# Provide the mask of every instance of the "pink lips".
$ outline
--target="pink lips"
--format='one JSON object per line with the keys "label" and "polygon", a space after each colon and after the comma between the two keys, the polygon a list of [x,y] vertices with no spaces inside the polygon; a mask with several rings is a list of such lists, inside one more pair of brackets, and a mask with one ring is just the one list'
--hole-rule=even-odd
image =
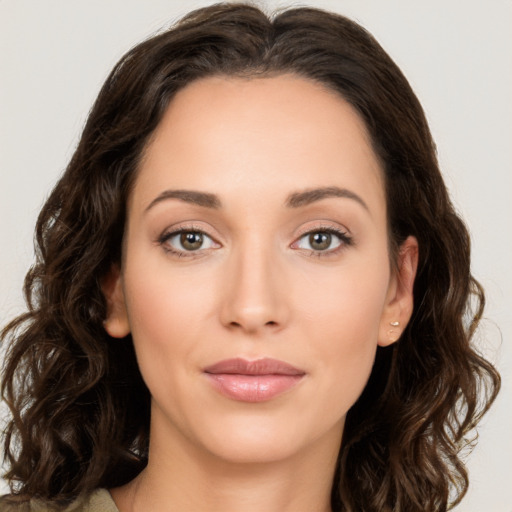
{"label": "pink lips", "polygon": [[269,400],[292,388],[305,376],[305,372],[294,367],[282,361],[266,358],[253,361],[249,361],[239,358],[221,361],[204,369],[206,375],[212,384],[220,393],[229,398],[240,401],[251,402],[260,402]]}

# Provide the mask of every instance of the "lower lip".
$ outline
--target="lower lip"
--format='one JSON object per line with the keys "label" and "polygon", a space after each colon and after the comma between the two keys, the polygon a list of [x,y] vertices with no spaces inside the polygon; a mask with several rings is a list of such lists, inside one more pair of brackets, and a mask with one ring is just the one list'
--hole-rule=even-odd
{"label": "lower lip", "polygon": [[261,402],[269,400],[287,391],[295,386],[303,377],[303,375],[280,375],[276,374],[264,375],[219,374],[212,374],[206,373],[207,376],[212,384],[220,393],[229,398],[240,401],[249,402]]}

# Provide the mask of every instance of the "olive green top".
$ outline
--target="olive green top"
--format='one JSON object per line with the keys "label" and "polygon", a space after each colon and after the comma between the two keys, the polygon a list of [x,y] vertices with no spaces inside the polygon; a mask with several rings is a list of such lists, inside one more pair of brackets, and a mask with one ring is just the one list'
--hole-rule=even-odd
{"label": "olive green top", "polygon": [[[119,512],[109,492],[105,489],[99,489],[84,497],[74,502],[65,509],[64,512]],[[0,512],[53,512],[54,509],[50,508],[42,502],[34,500],[18,504],[12,504],[4,502],[6,497],[0,497]]]}

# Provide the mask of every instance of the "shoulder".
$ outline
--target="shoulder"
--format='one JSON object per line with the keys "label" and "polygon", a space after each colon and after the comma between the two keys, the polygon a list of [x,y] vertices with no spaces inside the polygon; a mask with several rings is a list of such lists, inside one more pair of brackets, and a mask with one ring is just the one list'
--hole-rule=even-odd
{"label": "shoulder", "polygon": [[0,511],[3,512],[90,512],[119,512],[109,492],[105,489],[99,489],[79,499],[78,499],[63,510],[58,510],[41,501],[37,500],[31,500],[27,502],[16,503],[12,501],[8,495],[0,497]]}

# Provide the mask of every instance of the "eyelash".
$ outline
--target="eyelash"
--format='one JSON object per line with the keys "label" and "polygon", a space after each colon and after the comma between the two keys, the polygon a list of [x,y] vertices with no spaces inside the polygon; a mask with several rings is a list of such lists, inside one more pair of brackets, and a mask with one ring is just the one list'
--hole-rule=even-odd
{"label": "eyelash", "polygon": [[[336,236],[341,242],[339,246],[334,249],[323,251],[302,249],[308,252],[311,257],[325,258],[334,256],[347,247],[353,245],[353,238],[346,232],[331,226],[327,227],[320,226],[300,234],[297,240],[298,241],[309,235],[317,233],[325,233]],[[200,229],[193,226],[178,229],[171,232],[165,232],[157,239],[157,243],[164,249],[164,251],[178,257],[195,258],[201,256],[200,251],[180,251],[173,248],[166,243],[177,235],[188,233],[201,234],[213,240],[207,233]]]}
{"label": "eyelash", "polygon": [[340,245],[334,249],[324,251],[303,249],[308,252],[309,256],[313,257],[324,258],[335,256],[340,252],[353,244],[353,238],[345,231],[329,226],[319,226],[301,233],[297,240],[298,241],[309,235],[319,233],[325,233],[336,236],[340,241]]}

